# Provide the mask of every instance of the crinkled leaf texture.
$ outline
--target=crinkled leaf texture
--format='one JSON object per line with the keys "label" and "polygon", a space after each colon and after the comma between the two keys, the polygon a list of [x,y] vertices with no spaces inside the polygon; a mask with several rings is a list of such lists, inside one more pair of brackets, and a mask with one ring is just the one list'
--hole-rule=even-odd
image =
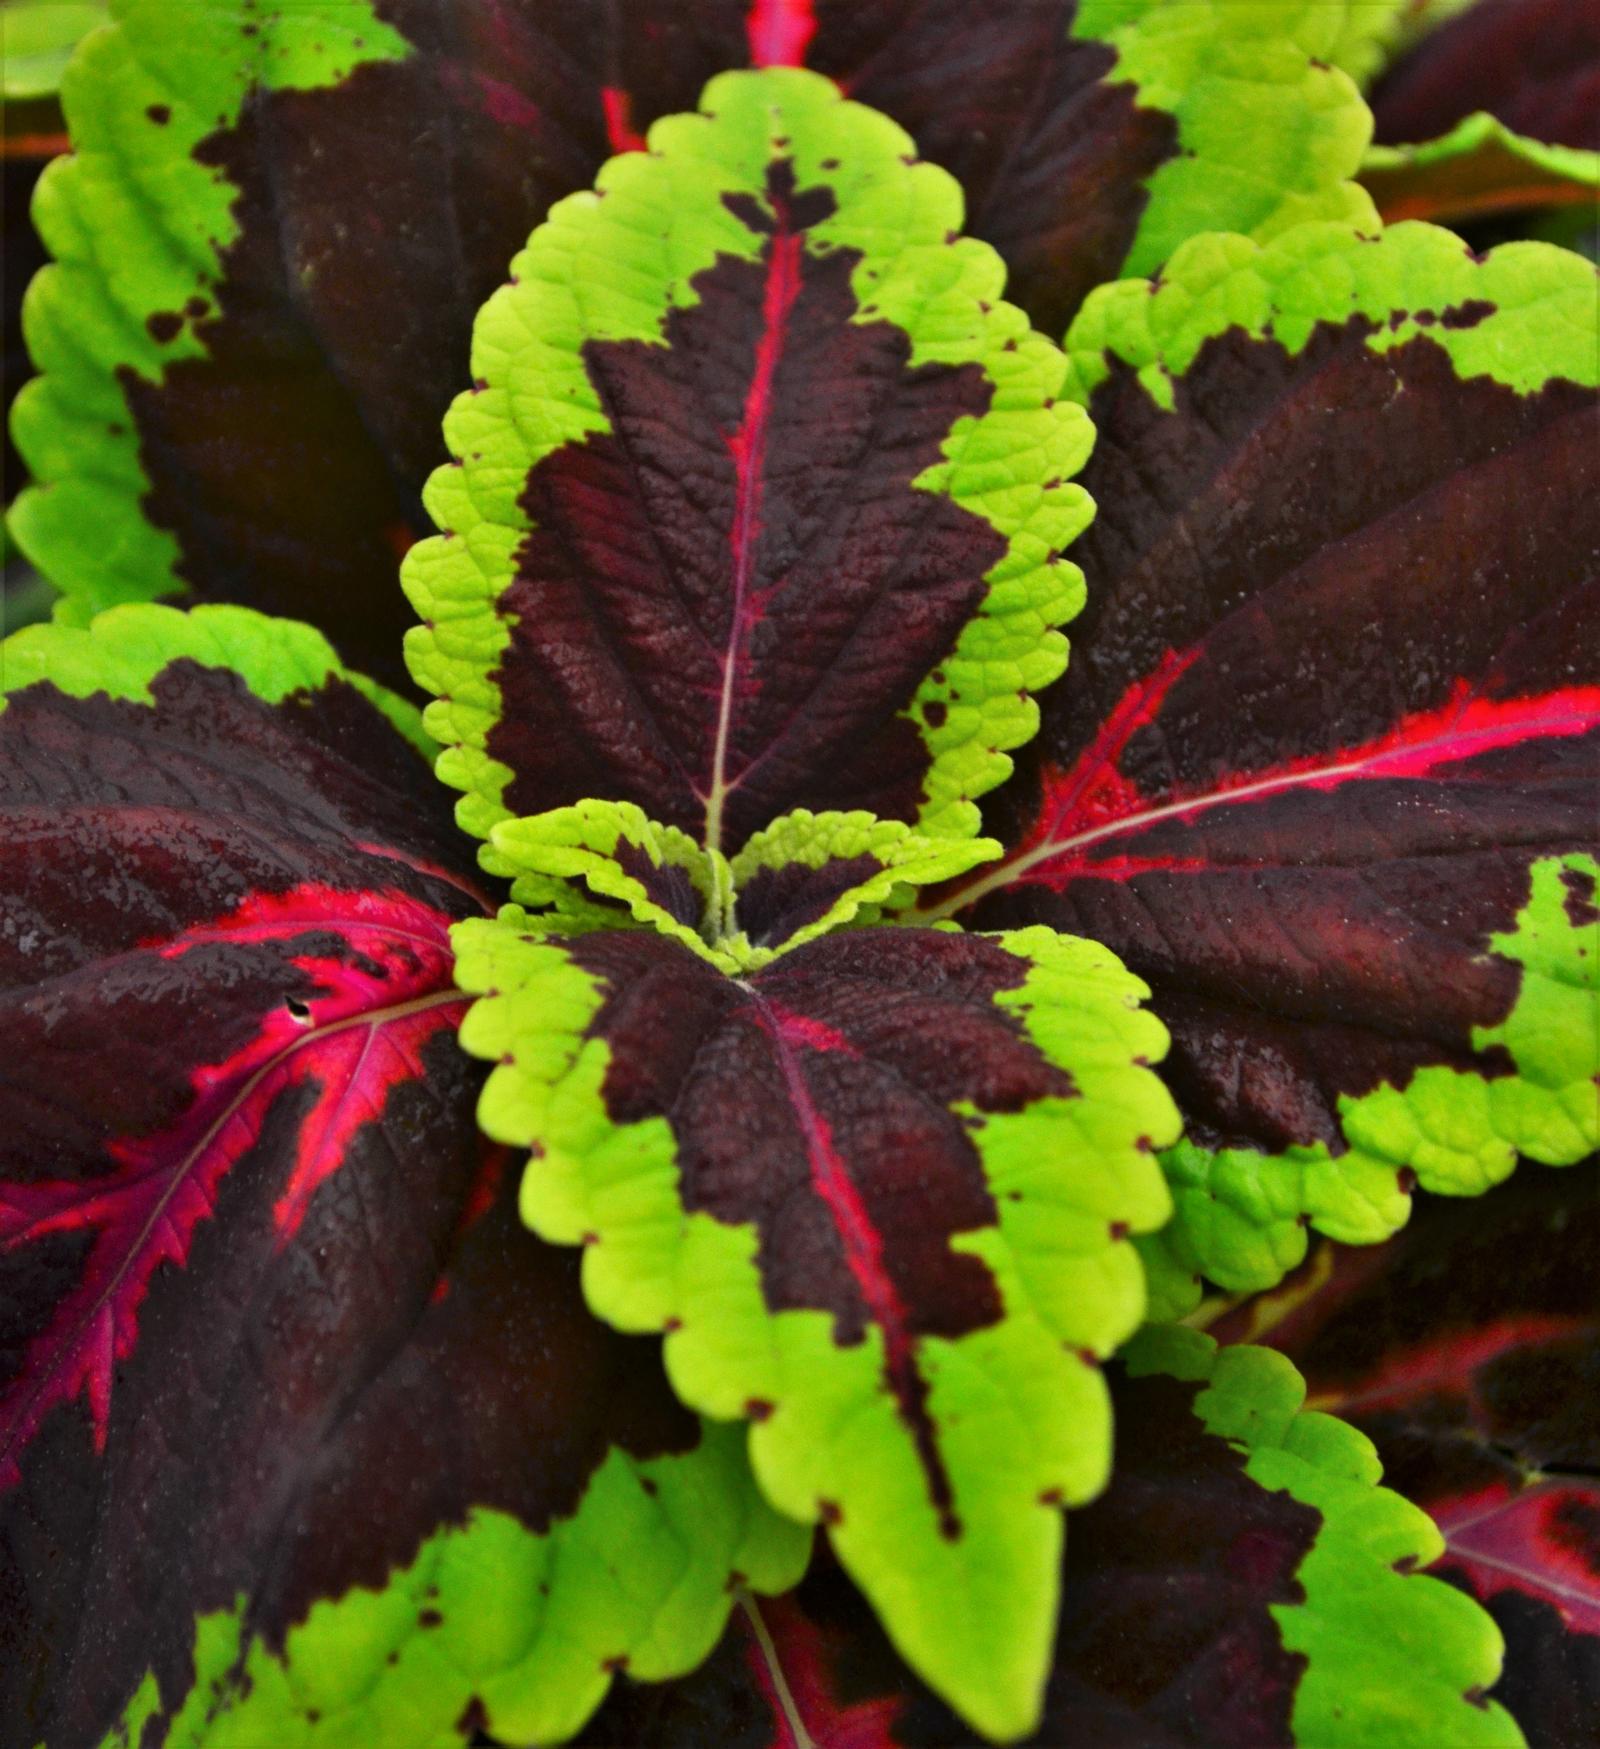
{"label": "crinkled leaf texture", "polygon": [[518,0],[295,0],[294,5],[117,0],[115,28],[90,44],[64,82],[76,157],[52,172],[38,199],[39,224],[57,261],[30,298],[30,342],[46,378],[19,414],[19,443],[41,488],[23,501],[16,527],[31,557],[65,590],[70,614],[189,590],[319,620],[348,657],[390,678],[407,612],[392,587],[397,554],[429,528],[419,493],[442,454],[438,421],[467,377],[472,320],[533,228],[561,197],[590,185],[608,155],[643,146],[648,123],[695,106],[706,80],[723,69],[803,58],[897,119],[965,185],[973,227],[1011,262],[1019,302],[1054,331],[1092,285],[1123,270],[1148,271],[1195,228],[1270,229],[1304,216],[1349,215],[1366,200],[1350,182],[1367,137],[1366,109],[1333,61],[1373,0],[1096,0],[992,0],[979,11],[950,0],[632,0],[625,5]]}
{"label": "crinkled leaf texture", "polygon": [[[1420,1512],[1377,1482],[1379,1469],[1367,1439],[1328,1415],[1300,1410],[1303,1387],[1293,1368],[1266,1348],[1221,1349],[1189,1330],[1148,1329],[1111,1374],[1119,1437],[1118,1467],[1104,1496],[1073,1518],[1044,1722],[1028,1742],[1052,1749],[1214,1749],[1227,1745],[1304,1745],[1306,1749],[1465,1749],[1520,1741],[1504,1710],[1480,1699],[1499,1666],[1499,1639],[1487,1617],[1445,1586],[1412,1570],[1437,1554],[1441,1538]],[[965,1749],[971,1734],[897,1659],[861,1600],[835,1571],[820,1567],[794,1594],[737,1617],[713,1661],[693,1677],[652,1691],[621,1683],[581,1741],[682,1749],[734,1741],[753,1749],[792,1749],[796,1722],[821,1749]]]}
{"label": "crinkled leaf texture", "polygon": [[1380,1247],[1351,1251],[1326,1243],[1276,1292],[1247,1302],[1216,1327],[1220,1335],[1258,1337],[1287,1352],[1305,1372],[1315,1400],[1351,1418],[1375,1441],[1391,1481],[1434,1517],[1448,1545],[1439,1572],[1487,1607],[1506,1636],[1505,1674],[1493,1691],[1539,1749],[1588,1749],[1600,1708],[1600,1298],[1594,1262],[1600,1251],[1600,1163],[1559,1174],[1523,1174],[1473,1206],[1426,1200],[1405,1232]]}
{"label": "crinkled leaf texture", "polygon": [[1365,67],[1394,6],[1390,0],[1090,0],[813,0],[814,31],[803,49],[806,64],[837,79],[852,97],[886,111],[914,136],[920,153],[954,173],[966,197],[969,230],[996,247],[1009,265],[1011,295],[1040,327],[1059,330],[1094,286],[1128,272],[1151,272],[1198,230],[1224,228],[1263,235],[1309,218],[1361,218],[1371,210],[1351,182],[1371,127],[1367,111],[1341,66]]}
{"label": "crinkled leaf texture", "polygon": [[1306,1222],[1350,1243],[1378,1240],[1404,1221],[1411,1184],[1470,1195],[1509,1174],[1518,1155],[1565,1165],[1600,1145],[1596,1096],[1600,913],[1595,906],[1600,729],[1600,500],[1595,433],[1594,269],[1545,245],[1507,245],[1478,262],[1444,231],[1404,224],[1371,241],[1337,226],[1307,226],[1266,246],[1221,236],[1182,249],[1157,285],[1131,281],[1096,293],[1069,337],[1075,383],[1101,434],[1085,479],[1100,512],[1074,551],[1090,582],[1068,680],[1044,695],[1042,733],[985,812],[1012,855],[930,909],[993,925],[1044,922],[1103,941],[1148,983],[1175,1040],[1166,1073],[1189,1118],[1186,1142],[1168,1159],[1179,1216],[1150,1252],[1169,1315],[1193,1300],[1197,1273],[1235,1290],[1267,1287],[1304,1254]]}
{"label": "crinkled leaf texture", "polygon": [[321,635],[238,608],[112,609],[87,630],[33,627],[6,643],[0,738],[0,999],[7,1049],[0,1089],[0,1572],[9,1650],[0,1667],[0,1739],[21,1749],[115,1742],[449,1742],[479,1722],[526,1740],[570,1734],[623,1666],[658,1677],[692,1667],[721,1631],[733,1574],[769,1587],[794,1581],[806,1539],[760,1503],[737,1440],[687,1416],[663,1385],[655,1345],[613,1336],[588,1317],[572,1263],[521,1228],[507,1153],[482,1141],[472,1119],[481,1080],[454,1037],[466,1002],[451,984],[450,925],[483,909],[443,792],[431,783],[416,713],[342,670]]}
{"label": "crinkled leaf texture", "polygon": [[1140,1323],[1144,1286],[1129,1235],[1160,1225],[1168,1203],[1152,1150],[1173,1139],[1177,1114],[1148,1064],[1163,1051],[1162,1028],[1137,1006],[1143,989],[1099,946],[1036,929],[993,938],[905,928],[852,929],[790,950],[753,975],[734,979],[666,935],[629,930],[551,937],[510,907],[497,922],[466,922],[455,933],[461,988],[485,993],[464,1022],[462,1043],[494,1064],[479,1112],[488,1136],[533,1152],[523,1183],[523,1216],[547,1240],[585,1246],[584,1286],[593,1310],[624,1331],[666,1331],[666,1369],[685,1403],[717,1418],[749,1418],[751,1463],[768,1498],[794,1518],[827,1523],[834,1546],[913,1665],[983,1732],[1010,1738],[1036,1723],[1057,1594],[1062,1505],[1085,1501],[1106,1482],[1111,1428],[1100,1362]]}
{"label": "crinkled leaf texture", "polygon": [[650,152],[612,159],[594,192],[564,201],[512,265],[513,281],[486,304],[474,336],[475,389],[454,404],[445,433],[460,462],[433,476],[428,506],[446,533],[408,555],[405,586],[425,624],[406,639],[414,677],[438,698],[426,719],[446,748],[439,775],[467,792],[458,816],[470,832],[595,796],[628,802],[725,855],[793,808],[856,807],[956,838],[975,832],[973,796],[1001,781],[1038,719],[1029,694],[1065,667],[1065,640],[1053,630],[1082,604],[1081,579],[1060,550],[1088,521],[1089,503],[1070,481],[1091,443],[1082,410],[1058,397],[1065,360],[999,297],[1004,271],[991,249],[959,236],[960,192],[943,170],[915,161],[905,134],[813,73],[726,74],[707,87],[704,112],[657,123]]}
{"label": "crinkled leaf texture", "polygon": [[[799,809],[752,836],[732,860],[701,848],[687,833],[651,822],[634,804],[590,801],[496,827],[485,863],[513,877],[512,898],[545,911],[545,919],[560,929],[625,926],[629,919],[674,938],[729,973],[754,970],[783,953],[848,925],[866,926],[909,901],[916,888],[948,880],[1001,853],[994,841],[931,838],[865,812],[816,814]],[[590,894],[575,893],[574,880],[582,880]]]}

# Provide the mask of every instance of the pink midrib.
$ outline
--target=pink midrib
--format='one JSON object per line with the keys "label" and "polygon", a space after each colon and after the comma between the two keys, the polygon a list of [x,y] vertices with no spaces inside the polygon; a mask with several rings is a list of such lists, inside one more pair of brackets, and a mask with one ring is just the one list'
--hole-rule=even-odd
{"label": "pink midrib", "polygon": [[813,0],[752,0],[746,20],[746,31],[751,63],[754,67],[798,67],[804,65],[807,48],[816,28]]}
{"label": "pink midrib", "polygon": [[795,1055],[794,1045],[822,1052],[841,1051],[855,1055],[852,1045],[833,1029],[757,996],[759,1022],[769,1038],[805,1142],[813,1187],[829,1212],[841,1242],[847,1264],[872,1320],[882,1333],[886,1377],[928,1477],[931,1498],[948,1534],[954,1522],[950,1483],[942,1463],[924,1401],[926,1388],[918,1370],[910,1317],[889,1272],[880,1234],[835,1146],[830,1125],[817,1108]]}
{"label": "pink midrib", "polygon": [[[1600,726],[1600,687],[1574,687],[1508,700],[1485,700],[1465,690],[1452,705],[1414,713],[1406,722],[1429,729],[1410,738],[1405,729],[1315,763],[1310,760],[1204,793],[1178,797],[1157,807],[1143,807],[1059,836],[1064,809],[1092,793],[1097,785],[1118,778],[1116,764],[1136,728],[1155,719],[1168,690],[1190,664],[1192,656],[1170,652],[1150,680],[1129,691],[1114,709],[1094,744],[1063,780],[1063,791],[1051,804],[1058,825],[1041,842],[1037,840],[917,917],[953,916],[989,893],[1023,881],[1049,885],[1053,879],[1118,872],[1096,861],[1074,866],[1069,858],[1095,844],[1131,835],[1170,819],[1187,819],[1207,812],[1303,788],[1332,788],[1352,781],[1429,776],[1436,770],[1520,742],[1575,736]],[[1466,728],[1461,725],[1476,712],[1491,719]],[[1147,866],[1186,869],[1192,864],[1162,861]],[[1125,873],[1137,873],[1142,865],[1131,859]]]}
{"label": "pink midrib", "polygon": [[1599,720],[1593,714],[1575,712],[1564,716],[1531,716],[1523,721],[1452,734],[1271,775],[1141,811],[1050,843],[1052,855],[1139,830],[1169,817],[1183,817],[1293,789],[1326,787],[1354,779],[1426,776],[1437,766],[1457,763],[1526,740],[1568,736],[1584,732]]}
{"label": "pink midrib", "polygon": [[735,468],[734,510],[728,539],[733,585],[731,621],[724,658],[718,717],[706,803],[707,845],[720,850],[722,806],[729,787],[726,776],[737,673],[753,615],[751,581],[760,530],[767,438],[771,415],[773,381],[783,352],[788,320],[800,288],[801,238],[787,230],[787,212],[778,203],[774,218],[775,229],[768,248],[762,303],[762,331],[756,347],[754,366],[737,428],[726,440]]}
{"label": "pink midrib", "polygon": [[[467,1005],[460,992],[452,989],[410,999],[388,1008],[347,1016],[301,1034],[250,1074],[170,1174],[168,1184],[99,1293],[82,1311],[68,1331],[51,1344],[60,1356],[78,1354],[85,1332],[116,1296],[134,1262],[144,1254],[157,1227],[188,1180],[196,1164],[266,1080],[298,1053],[352,1028],[364,1026],[374,1029],[411,1015],[450,1004]],[[25,1443],[34,1426],[33,1413],[60,1370],[58,1365],[42,1369],[0,1433],[0,1492],[4,1492],[6,1472],[19,1461],[19,1441]],[[7,1240],[8,1247],[26,1242],[32,1229],[22,1229]],[[95,1413],[97,1450],[104,1436],[99,1412]]]}

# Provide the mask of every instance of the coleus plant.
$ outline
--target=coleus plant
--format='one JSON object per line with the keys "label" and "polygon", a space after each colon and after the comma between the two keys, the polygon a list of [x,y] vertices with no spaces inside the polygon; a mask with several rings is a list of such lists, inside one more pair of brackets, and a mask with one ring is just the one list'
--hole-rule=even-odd
{"label": "coleus plant", "polygon": [[[1382,1487],[1370,1438],[1314,1407],[1285,1355],[1176,1328],[1206,1293],[1274,1290],[1318,1235],[1370,1246],[1404,1226],[1415,1189],[1474,1197],[1526,1159],[1570,1168],[1600,1145],[1595,272],[1574,254],[1526,242],[1478,258],[1444,230],[1382,223],[1355,177],[1372,124],[1358,89],[1396,42],[1403,6],[1104,0],[964,8],[928,0],[588,7],[125,2],[65,75],[74,151],[41,179],[36,222],[57,259],[31,290],[18,537],[64,592],[58,620],[6,643],[0,739],[7,1070],[0,1174],[0,1713],[8,1744],[555,1741],[588,1727],[591,1741],[674,1743],[731,1704],[779,1741],[1425,1744],[1574,1740],[1594,1685],[1589,1616],[1562,1616],[1577,1699],[1547,1717],[1501,1660],[1490,1552],[1462,1541],[1444,1463],[1397,1464],[1417,1505]],[[1537,1478],[1559,1457],[1536,1402],[1491,1429],[1508,1448],[1503,1547],[1584,1586]],[[1362,1378],[1281,1337],[1359,1417]],[[1498,1301],[1464,1298],[1461,1366]],[[1290,1331],[1273,1302],[1243,1318],[1254,1339]],[[1452,1534],[1453,1587],[1420,1573]]]}

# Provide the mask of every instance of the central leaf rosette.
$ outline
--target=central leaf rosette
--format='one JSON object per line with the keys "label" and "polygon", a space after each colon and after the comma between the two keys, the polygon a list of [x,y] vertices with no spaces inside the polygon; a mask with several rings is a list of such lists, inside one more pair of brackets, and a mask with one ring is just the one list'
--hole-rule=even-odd
{"label": "central leaf rosette", "polygon": [[683,1401],[717,1418],[747,1418],[756,1476],[784,1513],[822,1523],[907,1656],[984,1732],[1014,1737],[1038,1716],[1059,1592],[1060,1507],[1092,1498],[1110,1472],[1110,1406],[1099,1366],[1140,1324],[1146,1297],[1134,1239],[1171,1212],[1154,1152],[1177,1139],[1177,1112],[1149,1066],[1167,1047],[1140,983],[1102,948],[1037,929],[990,937],[892,926],[913,896],[1001,854],[978,830],[976,799],[1002,781],[1039,720],[1032,693],[1060,676],[1083,579],[1062,553],[1092,515],[1074,475],[1093,441],[1087,418],[1062,395],[1066,359],[1000,297],[1004,269],[988,246],[961,236],[960,190],[892,123],[813,75],[786,70],[714,80],[699,115],[672,117],[537,230],[475,330],[474,385],[445,423],[456,461],[433,478],[428,501],[444,535],[413,550],[404,579],[424,622],[407,647],[466,827],[519,903],[454,935],[461,988],[481,998],[461,1032],[466,1048],[495,1062],[479,1115],[491,1137],[530,1150],[521,1211],[545,1239],[586,1246],[584,1285],[595,1312],[627,1332],[665,1332],[668,1374]]}

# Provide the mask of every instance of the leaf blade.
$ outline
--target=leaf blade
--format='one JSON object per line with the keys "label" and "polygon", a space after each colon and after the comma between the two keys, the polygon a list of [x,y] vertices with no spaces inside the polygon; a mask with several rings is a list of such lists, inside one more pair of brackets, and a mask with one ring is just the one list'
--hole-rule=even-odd
{"label": "leaf blade", "polygon": [[468,1050],[496,1062],[479,1117],[488,1133],[536,1149],[522,1188],[524,1218],[556,1243],[583,1243],[589,1303],[619,1329],[666,1329],[666,1367],[681,1397],[720,1418],[750,1418],[752,1464],[768,1496],[789,1516],[823,1523],[905,1649],[981,1728],[1000,1736],[1027,1730],[1047,1647],[1061,1502],[1085,1499],[1103,1484],[1108,1460],[1097,1358],[1138,1323],[1142,1294],[1127,1236],[1164,1218],[1162,1188],[1141,1140],[1171,1134],[1172,1114],[1143,1061],[1160,1052],[1160,1034],[1136,1008],[1137,988],[1099,948],[1036,931],[990,943],[941,933],[861,929],[811,943],[736,983],[668,941],[628,933],[553,941],[525,932],[514,910],[457,934],[462,986],[483,993],[461,1035]]}

